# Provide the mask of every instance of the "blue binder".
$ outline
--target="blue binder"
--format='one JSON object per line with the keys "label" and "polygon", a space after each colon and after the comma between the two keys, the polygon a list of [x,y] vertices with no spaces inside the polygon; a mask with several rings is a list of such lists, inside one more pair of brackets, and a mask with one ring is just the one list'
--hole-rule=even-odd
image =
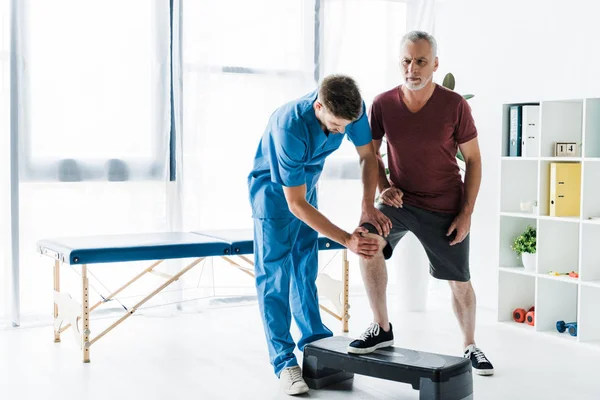
{"label": "blue binder", "polygon": [[510,106],[510,114],[509,137],[509,156],[513,156],[520,157],[521,155],[522,126],[522,108],[520,105]]}

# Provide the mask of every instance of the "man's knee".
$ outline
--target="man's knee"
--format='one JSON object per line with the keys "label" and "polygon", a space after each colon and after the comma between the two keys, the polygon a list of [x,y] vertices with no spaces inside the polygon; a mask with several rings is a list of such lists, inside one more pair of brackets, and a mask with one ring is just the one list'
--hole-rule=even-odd
{"label": "man's knee", "polygon": [[377,234],[371,233],[362,234],[366,237],[376,239],[378,243],[379,248],[379,252],[382,253],[387,244],[387,241],[381,236]]}
{"label": "man's knee", "polygon": [[449,284],[453,293],[456,295],[464,295],[473,291],[472,285],[470,280],[468,281],[449,281]]}

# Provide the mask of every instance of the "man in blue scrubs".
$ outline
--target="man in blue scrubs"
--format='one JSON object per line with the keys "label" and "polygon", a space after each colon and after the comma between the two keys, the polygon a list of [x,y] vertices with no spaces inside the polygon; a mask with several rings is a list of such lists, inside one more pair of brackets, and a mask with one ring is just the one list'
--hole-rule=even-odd
{"label": "man in blue scrubs", "polygon": [[[277,109],[271,116],[258,147],[248,182],[254,222],[254,234],[256,282],[260,312],[263,320],[271,363],[285,393],[292,395],[308,392],[308,387],[302,378],[301,370],[294,354],[295,344],[290,334],[291,316],[302,334],[297,347],[302,351],[306,344],[333,335],[323,323],[320,316],[316,284],[318,269],[317,241],[319,233],[341,244],[361,257],[371,259],[378,251],[378,241],[362,236],[367,230],[359,226],[366,221],[373,224],[380,234],[387,235],[391,227],[391,221],[373,205],[378,176],[378,166],[364,104],[359,90],[353,78],[341,75],[333,75],[325,78],[318,89]],[[346,135],[357,148],[362,172],[363,192],[361,219],[356,230],[350,233],[336,226],[318,211],[316,185],[323,168],[326,157],[339,148]]]}

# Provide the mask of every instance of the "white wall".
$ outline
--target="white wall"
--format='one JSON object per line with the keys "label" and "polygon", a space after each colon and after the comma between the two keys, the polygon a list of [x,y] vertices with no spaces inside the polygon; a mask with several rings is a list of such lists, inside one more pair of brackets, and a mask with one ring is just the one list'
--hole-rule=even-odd
{"label": "white wall", "polygon": [[471,252],[472,278],[478,297],[478,306],[496,308],[498,241],[498,214],[501,114],[501,104],[510,102],[591,97],[600,97],[600,50],[595,42],[600,36],[600,3],[595,0],[573,0],[567,1],[545,0],[437,0],[434,34],[438,42],[440,65],[437,81],[447,72],[453,72],[457,81],[456,92],[476,94],[470,102],[480,134],[479,138],[483,160],[483,179],[476,209],[472,222]]}

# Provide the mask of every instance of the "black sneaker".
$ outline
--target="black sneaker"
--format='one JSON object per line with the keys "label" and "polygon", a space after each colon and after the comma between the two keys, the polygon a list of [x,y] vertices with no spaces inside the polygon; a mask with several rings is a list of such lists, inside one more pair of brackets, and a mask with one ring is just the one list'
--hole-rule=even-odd
{"label": "black sneaker", "polygon": [[392,324],[390,323],[390,328],[388,332],[385,332],[378,323],[372,323],[360,337],[360,338],[350,343],[347,348],[348,353],[359,354],[365,354],[370,353],[379,348],[388,347],[394,345],[393,337]]}
{"label": "black sneaker", "polygon": [[493,375],[494,371],[493,366],[482,351],[474,345],[469,345],[465,350],[464,357],[470,359],[474,370],[478,375]]}

